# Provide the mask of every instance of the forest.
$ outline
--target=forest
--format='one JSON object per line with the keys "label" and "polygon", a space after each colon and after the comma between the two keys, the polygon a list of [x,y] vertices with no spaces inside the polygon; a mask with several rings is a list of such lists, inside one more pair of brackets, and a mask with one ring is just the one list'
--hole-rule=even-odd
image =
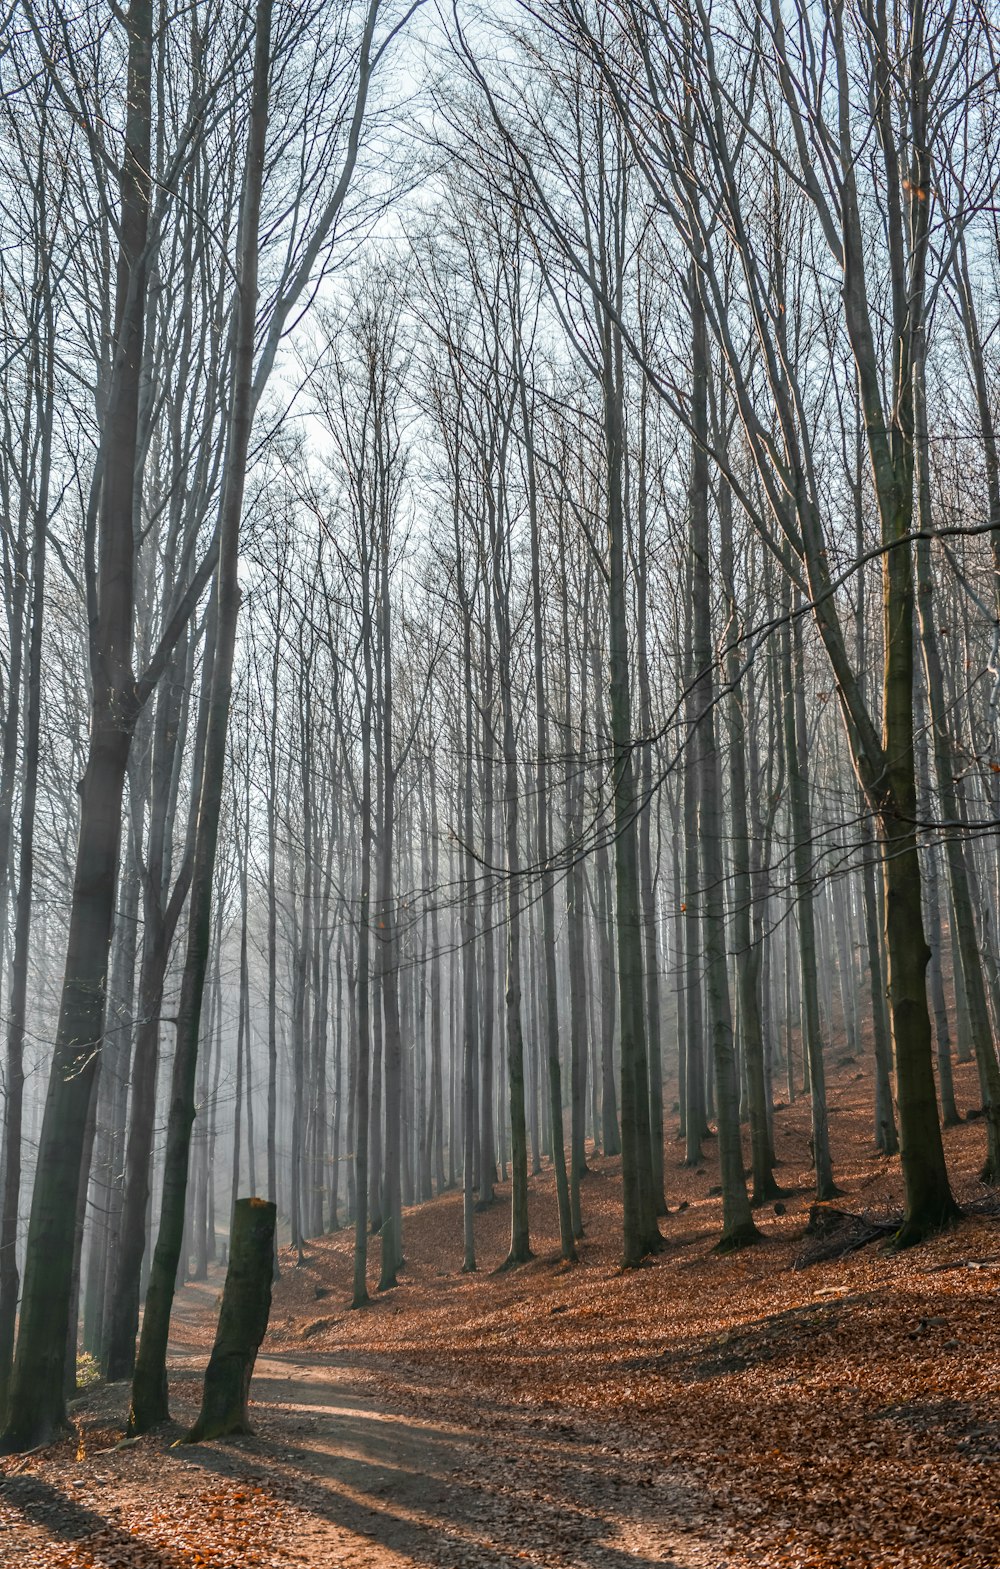
{"label": "forest", "polygon": [[[1000,17],[971,0],[277,0],[0,0],[0,1091],[0,1528],[17,1569],[229,1569],[245,1564],[684,1566],[981,1566],[1000,1563],[1000,1518],[981,1499],[1000,1432],[994,1287],[1000,1192]],[[379,1487],[399,1504],[382,1536],[308,1502],[265,1469],[307,1407],[333,1445],[372,1398],[400,1451]],[[855,1457],[871,1493],[905,1491],[894,1519],[858,1521],[832,1481],[783,1498],[773,1477],[737,1509],[735,1472],[818,1450],[848,1473],[874,1363],[897,1368],[892,1432]],[[496,1515],[458,1540],[425,1520],[430,1424],[524,1447],[500,1537],[499,1486],[462,1458]],[[261,1434],[212,1461],[192,1406],[211,1344],[221,1353],[251,1243],[262,1295],[234,1428],[272,1309],[250,1404]],[[173,1541],[114,1489],[157,1490],[218,1525],[214,1540]],[[590,1496],[605,1498],[611,1442],[639,1502],[608,1505],[608,1538],[567,1546]],[[560,1436],[586,1420],[592,1453],[543,1538]],[[770,1386],[785,1359],[812,1437]],[[84,1508],[75,1471],[97,1453],[108,1474]],[[270,1547],[227,1533],[241,1509],[268,1524]],[[531,1450],[530,1421],[553,1427],[545,1454]],[[192,1465],[216,1479],[191,1505]],[[166,1452],[185,1428],[194,1460]]]}

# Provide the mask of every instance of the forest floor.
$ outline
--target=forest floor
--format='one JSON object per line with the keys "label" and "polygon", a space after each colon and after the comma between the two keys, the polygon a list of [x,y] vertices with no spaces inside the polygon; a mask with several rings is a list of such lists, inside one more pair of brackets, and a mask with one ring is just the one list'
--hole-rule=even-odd
{"label": "forest floor", "polygon": [[[219,1444],[169,1447],[195,1416],[223,1275],[186,1288],[178,1300],[171,1367],[173,1426],[120,1448],[128,1386],[95,1387],[74,1408],[75,1435],[42,1452],[1,1462],[0,1563],[7,1569],[326,1569],[645,1569],[653,1564],[681,1569],[997,1569],[1000,1564],[1000,1224],[976,1175],[985,1140],[978,1119],[946,1133],[955,1190],[970,1214],[954,1232],[898,1256],[873,1243],[838,1259],[808,1262],[824,1244],[805,1232],[811,1198],[806,1100],[775,1115],[784,1212],[759,1211],[763,1244],[729,1258],[712,1254],[720,1218],[711,1140],[702,1167],[683,1170],[680,1145],[667,1147],[666,1251],[642,1270],[620,1273],[620,1162],[596,1157],[582,1188],[586,1231],[577,1267],[561,1266],[551,1176],[532,1178],[533,1264],[497,1275],[507,1244],[506,1186],[493,1209],[477,1216],[478,1274],[460,1274],[461,1198],[453,1193],[406,1213],[403,1284],[359,1312],[348,1311],[351,1236],[344,1232],[310,1244],[304,1267],[286,1256],[252,1390],[256,1436]],[[871,1155],[869,1065],[842,1060],[831,1078],[831,1135],[844,1208],[885,1219],[900,1205],[899,1162]],[[959,1105],[979,1103],[972,1071],[958,1069]]]}

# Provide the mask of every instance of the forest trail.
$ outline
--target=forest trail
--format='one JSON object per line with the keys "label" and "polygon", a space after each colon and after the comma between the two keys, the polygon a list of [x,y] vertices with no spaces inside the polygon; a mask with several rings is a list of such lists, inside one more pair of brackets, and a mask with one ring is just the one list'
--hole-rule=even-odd
{"label": "forest trail", "polygon": [[573,1569],[618,1569],[675,1564],[678,1569],[718,1563],[718,1553],[701,1552],[680,1525],[692,1503],[682,1488],[652,1478],[624,1455],[610,1460],[599,1434],[573,1431],[543,1432],[528,1421],[502,1434],[469,1409],[466,1422],[424,1421],[374,1395],[339,1358],[285,1354],[262,1357],[254,1384],[261,1430],[253,1454],[263,1484],[294,1500],[296,1519],[281,1536],[288,1562],[351,1569],[409,1569],[420,1564],[489,1569],[510,1569],[525,1564]]}
{"label": "forest trail", "polygon": [[[175,1450],[178,1459],[222,1477],[248,1482],[282,1505],[269,1534],[273,1562],[336,1569],[413,1569],[421,1564],[450,1569],[647,1569],[718,1569],[719,1548],[687,1527],[700,1513],[698,1498],[682,1482],[650,1473],[648,1458],[610,1445],[600,1427],[567,1422],[558,1410],[542,1420],[531,1404],[518,1416],[442,1386],[450,1417],[422,1418],[387,1369],[373,1369],[370,1356],[274,1349],[268,1342],[257,1362],[252,1389],[254,1438]],[[173,1406],[194,1405],[225,1270],[216,1267],[207,1282],[189,1283],[176,1299]],[[301,1278],[290,1270],[276,1289],[277,1304],[295,1292]],[[302,1327],[311,1338],[316,1321],[303,1316]]]}
{"label": "forest trail", "polygon": [[[104,1424],[109,1406],[121,1403],[122,1386],[110,1386],[87,1401],[76,1454],[68,1443],[50,1450],[43,1483],[41,1457],[14,1463],[0,1497],[0,1560],[11,1569],[48,1565],[140,1569],[305,1565],[313,1569],[518,1569],[647,1569],[718,1569],[719,1551],[683,1527],[698,1507],[690,1492],[621,1449],[612,1454],[601,1432],[552,1417],[542,1424],[530,1406],[514,1423],[475,1398],[458,1403],[459,1420],[425,1420],[391,1397],[391,1377],[375,1390],[370,1374],[348,1356],[275,1350],[259,1357],[253,1384],[255,1435],[226,1443],[167,1448],[160,1434],[117,1450]],[[209,1281],[186,1286],[176,1301],[180,1340],[171,1353],[171,1402],[177,1416],[194,1416],[223,1272],[215,1269]]]}
{"label": "forest trail", "polygon": [[222,1443],[169,1447],[196,1411],[225,1270],[214,1266],[207,1281],[187,1284],[176,1298],[171,1365],[172,1428],[123,1447],[114,1420],[124,1406],[127,1386],[111,1384],[79,1402],[77,1436],[39,1455],[6,1462],[7,1478],[0,1492],[0,1564],[12,1569],[268,1569],[280,1565],[327,1569],[640,1569],[720,1569],[729,1562],[712,1538],[687,1529],[703,1503],[692,1490],[619,1443],[610,1447],[600,1426],[568,1422],[558,1410],[541,1418],[530,1403],[516,1418],[478,1397],[446,1392],[451,1418],[422,1419],[385,1369],[374,1379],[367,1357],[268,1348],[258,1359],[252,1389],[254,1436]]}
{"label": "forest trail", "polygon": [[[729,1259],[713,1255],[719,1207],[714,1149],[700,1169],[684,1170],[668,1145],[671,1212],[662,1222],[667,1251],[643,1270],[620,1272],[620,1163],[596,1157],[585,1185],[586,1234],[578,1267],[560,1265],[551,1173],[531,1178],[533,1263],[498,1276],[510,1225],[505,1192],[477,1221],[478,1273],[459,1271],[461,1195],[453,1192],[406,1212],[407,1265],[398,1290],[377,1295],[363,1312],[348,1309],[352,1235],[345,1230],[310,1242],[301,1268],[286,1251],[250,1396],[255,1435],[225,1443],[171,1448],[196,1415],[225,1270],[185,1287],[176,1300],[170,1365],[172,1425],[121,1448],[127,1385],[96,1387],[75,1407],[76,1434],[42,1453],[0,1461],[0,1564],[6,1569],[547,1569],[997,1569],[1000,1558],[1000,1504],[991,1480],[1000,1452],[1000,1245],[994,1197],[975,1180],[982,1130],[975,1120],[948,1132],[949,1161],[969,1216],[956,1231],[897,1257],[870,1245],[840,1258],[815,1259],[817,1239],[809,1237],[808,1103],[782,1109],[776,1118],[785,1200],[759,1213],[763,1244]],[[899,1200],[898,1162],[872,1155],[863,1075],[845,1063],[831,1084],[845,1208],[886,1215]],[[973,1070],[962,1070],[963,1100],[974,1095]]]}

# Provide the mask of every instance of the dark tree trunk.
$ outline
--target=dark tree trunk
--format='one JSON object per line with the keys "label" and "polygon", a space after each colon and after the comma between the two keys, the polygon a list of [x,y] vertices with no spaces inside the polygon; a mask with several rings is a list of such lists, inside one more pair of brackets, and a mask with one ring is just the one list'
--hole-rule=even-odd
{"label": "dark tree trunk", "polygon": [[266,1332],[271,1304],[276,1215],[274,1203],[253,1197],[236,1201],[230,1247],[230,1255],[215,1341],[205,1376],[202,1404],[198,1418],[183,1440],[189,1445],[231,1435],[252,1433],[248,1407],[249,1390],[257,1354]]}
{"label": "dark tree trunk", "polygon": [[92,630],[93,687],[88,760],[80,788],[81,805],[64,980],[57,1033],[40,1139],[28,1234],[22,1302],[3,1447],[15,1452],[47,1441],[65,1422],[65,1363],[72,1291],[73,1237],[86,1127],[103,1035],[107,968],[112,936],[126,767],[138,710],[132,669],[135,533],[133,513],[147,268],[153,14],[150,0],[134,0],[128,14],[127,108],[122,172],[114,365],[107,403],[94,602],[98,618]]}
{"label": "dark tree trunk", "polygon": [[[25,1039],[34,862],[35,811],[38,787],[42,686],[42,645],[53,397],[54,326],[50,292],[42,288],[46,315],[45,336],[48,347],[37,390],[42,429],[38,492],[35,499],[30,572],[30,593],[23,751],[21,761],[21,791],[16,909],[7,1031],[3,1155],[0,1216],[0,1419],[6,1412],[15,1333],[19,1280],[16,1256],[21,1177]],[[0,847],[0,875],[7,883],[7,845]],[[17,710],[17,687],[10,690],[10,705]]]}
{"label": "dark tree trunk", "polygon": [[712,634],[708,450],[708,348],[705,316],[696,269],[692,269],[690,292],[692,328],[692,445],[688,495],[692,562],[692,652],[698,703],[698,808],[699,844],[702,878],[705,988],[715,1082],[723,1222],[720,1249],[731,1250],[756,1241],[759,1234],[752,1218],[744,1173],[734,1037],[726,956],[725,909],[725,871],[722,845],[721,774],[716,744],[715,687],[715,658]]}
{"label": "dark tree trunk", "polygon": [[233,667],[240,594],[238,575],[240,522],[252,419],[252,393],[257,285],[258,230],[268,110],[271,10],[270,0],[257,0],[252,103],[240,221],[237,318],[234,339],[233,392],[219,525],[219,552],[216,586],[218,614],[204,758],[193,861],[187,952],[181,986],[166,1145],[159,1233],[153,1258],[135,1370],[129,1425],[131,1431],[145,1431],[168,1416],[166,1356],[171,1308],[182,1244],[201,1012],[212,930],[212,895],[225,768]]}

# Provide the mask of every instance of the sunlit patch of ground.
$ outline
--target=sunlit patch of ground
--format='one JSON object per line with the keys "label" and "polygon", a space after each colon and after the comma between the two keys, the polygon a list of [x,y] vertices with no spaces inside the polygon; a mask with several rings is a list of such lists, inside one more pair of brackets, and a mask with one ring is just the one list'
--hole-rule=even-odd
{"label": "sunlit patch of ground", "polygon": [[[450,1193],[405,1215],[406,1268],[397,1291],[377,1296],[377,1239],[372,1243],[372,1307],[348,1310],[352,1238],[346,1231],[310,1244],[304,1268],[286,1259],[254,1388],[256,1438],[171,1451],[178,1428],[117,1451],[128,1390],[99,1388],[86,1398],[73,1438],[40,1455],[5,1461],[0,1500],[0,1563],[13,1569],[234,1569],[245,1564],[450,1569],[621,1569],[674,1564],[679,1569],[888,1569],[996,1569],[1000,1562],[1000,1336],[997,1329],[1000,1235],[996,1219],[981,1213],[927,1246],[894,1256],[875,1246],[802,1269],[810,1196],[808,1103],[803,1099],[775,1114],[784,1212],[760,1211],[761,1245],[725,1259],[711,1253],[721,1220],[711,1140],[700,1168],[683,1169],[680,1145],[667,1145],[666,1252],[639,1271],[620,1273],[620,1163],[596,1156],[582,1189],[586,1231],[577,1267],[560,1265],[553,1187],[548,1171],[530,1181],[534,1263],[496,1276],[508,1246],[507,1187],[476,1221],[479,1273],[461,1274],[461,1197]],[[845,1062],[833,1073],[831,1133],[842,1207],[887,1216],[901,1203],[898,1163],[871,1153],[869,1064]],[[221,1274],[182,1293],[175,1325],[173,1408],[180,1421],[193,1417],[222,1282]],[[985,1139],[981,1120],[945,1134],[957,1194],[967,1206],[991,1200],[976,1178]],[[956,1074],[961,1107],[976,1105],[975,1074],[965,1066]]]}

